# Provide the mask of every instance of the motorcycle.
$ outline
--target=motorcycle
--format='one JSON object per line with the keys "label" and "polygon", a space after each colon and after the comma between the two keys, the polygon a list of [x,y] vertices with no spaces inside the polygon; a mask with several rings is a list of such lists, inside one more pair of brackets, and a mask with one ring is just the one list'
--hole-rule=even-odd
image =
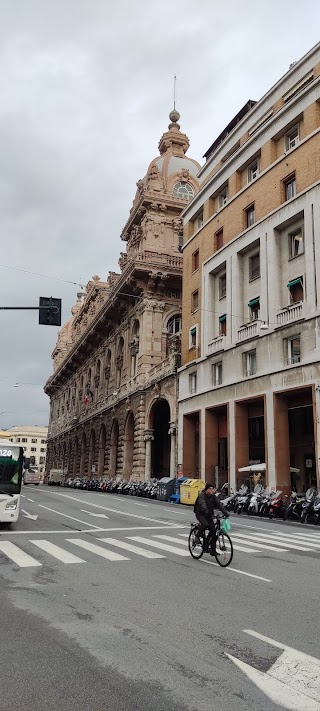
{"label": "motorcycle", "polygon": [[246,493],[242,493],[237,499],[236,508],[235,506],[235,511],[239,516],[243,512],[247,512],[249,504],[252,494],[248,492],[248,487],[244,487],[243,491],[246,490]]}
{"label": "motorcycle", "polygon": [[314,524],[317,525],[320,523],[320,494],[318,494],[315,499],[314,501],[313,508],[313,516]]}
{"label": "motorcycle", "polygon": [[312,520],[314,514],[313,507],[315,499],[317,496],[317,491],[313,488],[309,488],[306,493],[305,500],[302,505],[301,523],[305,523]]}
{"label": "motorcycle", "polygon": [[296,492],[291,492],[290,502],[284,513],[283,518],[284,521],[291,519],[294,520],[300,520],[302,512],[302,505],[305,500],[304,494],[299,494]]}
{"label": "motorcycle", "polygon": [[254,488],[248,507],[248,515],[257,515],[259,510],[263,488],[261,484],[257,484]]}
{"label": "motorcycle", "polygon": [[283,516],[284,504],[284,500],[282,496],[282,491],[277,491],[272,493],[270,497],[268,510],[267,514],[270,519],[277,517],[278,518]]}

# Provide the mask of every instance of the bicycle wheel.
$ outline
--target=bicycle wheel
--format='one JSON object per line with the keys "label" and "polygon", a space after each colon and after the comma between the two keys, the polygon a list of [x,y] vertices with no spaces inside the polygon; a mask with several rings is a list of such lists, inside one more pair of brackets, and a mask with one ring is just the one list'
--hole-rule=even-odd
{"label": "bicycle wheel", "polygon": [[191,555],[194,559],[200,559],[202,556],[204,552],[203,539],[199,545],[195,540],[197,532],[197,528],[195,527],[196,528],[192,528],[189,534],[188,543],[189,551]]}
{"label": "bicycle wheel", "polygon": [[226,567],[230,565],[233,557],[233,545],[231,539],[227,533],[220,531],[217,536],[216,545],[216,559],[218,564],[222,567]]}

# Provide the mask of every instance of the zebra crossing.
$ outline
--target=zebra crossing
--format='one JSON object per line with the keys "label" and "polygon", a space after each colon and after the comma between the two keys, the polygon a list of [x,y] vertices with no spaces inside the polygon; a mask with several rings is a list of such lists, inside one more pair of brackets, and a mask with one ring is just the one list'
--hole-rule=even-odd
{"label": "zebra crossing", "polygon": [[[0,566],[6,563],[13,563],[22,568],[42,567],[51,557],[65,565],[86,564],[95,557],[102,558],[109,562],[127,562],[137,556],[150,560],[166,559],[170,556],[189,557],[188,544],[189,533],[174,532],[174,534],[158,533],[146,538],[142,535],[133,535],[122,538],[116,538],[107,536],[95,538],[95,543],[84,538],[64,538],[63,547],[46,539],[29,539],[27,543],[28,553],[25,549],[27,542],[18,545],[9,540],[0,540]],[[236,530],[231,534],[234,550],[250,555],[255,554],[311,553],[320,553],[320,533],[314,532],[300,532],[290,533],[283,529],[277,531],[249,530],[245,528],[245,532]],[[44,556],[44,562],[35,557],[37,551]]]}

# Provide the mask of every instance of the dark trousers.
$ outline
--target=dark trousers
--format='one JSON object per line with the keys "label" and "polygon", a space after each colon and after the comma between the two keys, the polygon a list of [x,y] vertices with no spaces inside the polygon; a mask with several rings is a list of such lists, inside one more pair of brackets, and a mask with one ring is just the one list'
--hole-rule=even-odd
{"label": "dark trousers", "polygon": [[212,518],[213,517],[206,517],[205,515],[196,513],[196,517],[200,524],[200,526],[198,530],[198,535],[200,538],[204,534],[206,529],[210,529],[209,530],[212,534],[212,540],[213,548],[215,548],[216,540],[216,530],[214,522]]}

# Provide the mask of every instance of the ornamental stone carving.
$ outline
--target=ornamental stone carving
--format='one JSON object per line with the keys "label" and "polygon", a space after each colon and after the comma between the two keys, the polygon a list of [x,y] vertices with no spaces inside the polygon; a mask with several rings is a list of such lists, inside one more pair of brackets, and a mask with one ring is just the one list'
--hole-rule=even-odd
{"label": "ornamental stone carving", "polygon": [[116,365],[118,370],[121,370],[123,366],[123,354],[119,354],[116,358]]}
{"label": "ornamental stone carving", "polygon": [[105,379],[108,380],[110,379],[111,367],[110,365],[106,365],[104,369],[104,371]]}

